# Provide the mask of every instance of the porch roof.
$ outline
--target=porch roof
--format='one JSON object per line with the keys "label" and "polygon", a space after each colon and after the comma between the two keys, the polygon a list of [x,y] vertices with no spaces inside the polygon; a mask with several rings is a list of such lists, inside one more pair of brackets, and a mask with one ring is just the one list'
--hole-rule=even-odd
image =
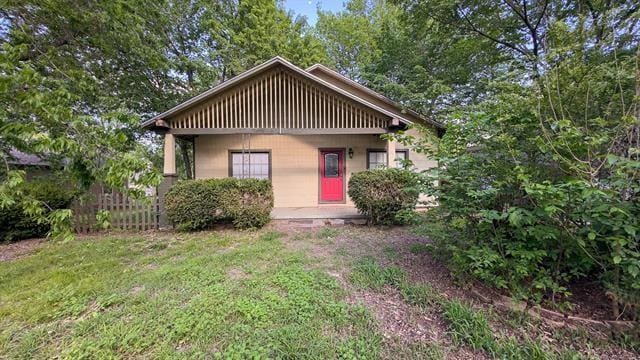
{"label": "porch roof", "polygon": [[[388,117],[399,124],[409,125],[413,123],[408,117],[375,104],[357,95],[318,77],[309,72],[299,68],[281,57],[277,56],[270,60],[212,88],[144,122],[142,126],[146,128],[151,128],[155,126],[164,126],[166,120],[186,111],[192,107],[196,106],[244,81],[279,65],[325,89],[341,95],[371,110]],[[443,126],[438,123],[424,120],[439,129]]]}

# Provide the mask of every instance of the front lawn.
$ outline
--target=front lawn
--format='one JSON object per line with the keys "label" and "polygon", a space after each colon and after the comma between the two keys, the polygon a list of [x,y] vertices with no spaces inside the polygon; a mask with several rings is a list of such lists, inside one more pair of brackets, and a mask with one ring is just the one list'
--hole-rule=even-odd
{"label": "front lawn", "polygon": [[[488,310],[469,305],[466,299],[456,300],[450,298],[462,293],[445,273],[436,274],[430,258],[418,249],[426,240],[414,237],[401,229],[384,230],[353,227],[310,229],[274,227],[256,232],[148,233],[136,235],[127,234],[80,238],[68,243],[43,242],[29,253],[0,263],[0,357],[15,358],[233,358],[456,358],[578,358],[601,354],[634,355],[626,350],[590,342],[586,350],[559,343],[566,335],[548,340],[529,328],[527,338],[513,330],[523,326],[522,321],[510,327]],[[452,285],[451,291],[441,288]]]}

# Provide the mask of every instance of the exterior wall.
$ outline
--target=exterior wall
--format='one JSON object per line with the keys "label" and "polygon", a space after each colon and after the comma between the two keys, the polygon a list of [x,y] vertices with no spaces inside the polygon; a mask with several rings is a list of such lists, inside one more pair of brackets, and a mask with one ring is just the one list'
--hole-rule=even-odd
{"label": "exterior wall", "polygon": [[[346,174],[345,183],[347,183],[352,173],[365,170],[367,166],[367,149],[385,149],[386,142],[377,135],[259,135],[250,136],[251,147],[254,151],[263,150],[271,150],[271,179],[273,184],[275,200],[275,207],[299,207],[336,206],[336,204],[319,204],[319,174],[318,165],[320,148],[345,148]],[[232,135],[204,135],[196,137],[195,156],[196,178],[219,178],[229,176],[229,150],[242,150],[242,134]],[[419,170],[436,165],[435,163],[414,152],[410,152],[409,157]],[[346,193],[346,206],[354,206]],[[353,159],[348,157],[348,148],[353,148]],[[248,134],[244,144],[248,149]],[[403,149],[402,145],[398,144],[397,150]]]}

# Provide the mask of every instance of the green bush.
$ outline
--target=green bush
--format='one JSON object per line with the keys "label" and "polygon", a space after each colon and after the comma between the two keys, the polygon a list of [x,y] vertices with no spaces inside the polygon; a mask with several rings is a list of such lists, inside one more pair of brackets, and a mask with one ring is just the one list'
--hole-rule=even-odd
{"label": "green bush", "polygon": [[270,213],[273,206],[273,195],[271,183],[266,180],[225,178],[223,179],[189,180],[179,182],[170,189],[165,198],[166,211],[168,220],[177,227],[184,230],[199,230],[208,228],[219,222],[232,222],[236,228],[258,228],[263,226],[270,220]]}
{"label": "green bush", "polygon": [[420,192],[418,186],[418,176],[409,170],[399,169],[377,169],[354,173],[349,180],[349,189],[348,194],[360,212],[367,217],[370,224],[391,224],[399,222],[398,214],[403,214],[415,208]]}
{"label": "green bush", "polygon": [[[21,204],[15,204],[4,208],[0,208],[0,241],[4,242],[45,236],[49,230],[48,224],[44,223],[40,223],[33,217],[25,214],[25,210]],[[64,186],[59,180],[50,178],[41,178],[41,179],[29,181],[23,184],[19,190],[23,192],[25,196],[31,197],[46,204],[45,208],[49,210],[65,209],[69,207],[75,195],[73,191]]]}

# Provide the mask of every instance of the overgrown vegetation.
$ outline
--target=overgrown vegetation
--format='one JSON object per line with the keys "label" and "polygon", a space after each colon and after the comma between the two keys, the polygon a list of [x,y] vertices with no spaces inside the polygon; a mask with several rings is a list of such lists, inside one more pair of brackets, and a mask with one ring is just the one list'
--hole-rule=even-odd
{"label": "overgrown vegetation", "polygon": [[[49,224],[42,220],[42,215],[46,217],[49,212],[61,209],[65,209],[69,207],[75,195],[76,191],[70,188],[68,184],[64,184],[60,179],[46,177],[29,181],[21,184],[16,190],[33,201],[17,202],[0,209],[0,242],[12,241],[34,237],[45,237],[50,230]],[[42,208],[38,204],[46,204],[46,207]]]}
{"label": "overgrown vegetation", "polygon": [[[541,360],[564,359],[582,359],[581,355],[570,348],[552,348],[548,345],[543,345],[539,340],[519,339],[498,334],[493,331],[488,318],[484,311],[473,308],[460,299],[450,299],[442,296],[427,284],[412,284],[407,278],[403,270],[393,266],[381,266],[374,258],[366,257],[354,263],[350,278],[351,282],[357,286],[379,291],[385,285],[396,289],[406,303],[431,312],[441,311],[443,317],[447,323],[449,334],[454,344],[461,346],[466,346],[477,352],[483,352],[496,359],[536,359]],[[438,357],[437,352],[434,356]]]}
{"label": "overgrown vegetation", "polygon": [[[569,292],[569,284],[578,279],[596,279],[611,298],[612,318],[637,318],[640,299],[640,103],[640,27],[638,7],[633,1],[605,2],[581,1],[509,1],[499,5],[489,2],[465,1],[405,1],[391,2],[350,1],[345,12],[320,16],[319,30],[340,70],[410,107],[448,123],[443,139],[412,138],[398,133],[397,140],[410,144],[435,158],[440,166],[426,176],[427,192],[438,199],[439,208],[423,228],[437,240],[436,245],[458,274],[467,274],[531,301],[561,302]],[[438,150],[428,145],[431,141],[439,142]]]}
{"label": "overgrown vegetation", "polygon": [[352,174],[348,184],[348,194],[360,213],[366,216],[370,224],[388,224],[400,223],[403,212],[408,212],[414,209],[418,200],[420,190],[417,175],[409,170],[390,168],[368,170]]}
{"label": "overgrown vegetation", "polygon": [[[295,18],[274,0],[232,1],[149,0],[116,2],[82,2],[27,0],[3,2],[0,14],[0,165],[0,208],[24,202],[41,208],[38,221],[48,223],[57,237],[70,239],[71,212],[66,208],[47,211],[47,204],[19,193],[17,187],[25,178],[24,172],[10,166],[13,149],[35,155],[47,162],[73,187],[85,189],[94,183],[99,182],[133,196],[143,196],[143,189],[159,184],[160,179],[157,169],[161,163],[158,138],[140,130],[140,122],[279,54],[303,68],[318,62],[326,62],[326,53],[321,43],[312,35],[304,18]],[[191,151],[186,142],[178,139],[180,176],[193,177],[187,154]]]}
{"label": "overgrown vegetation", "polygon": [[223,178],[221,179],[186,180],[179,182],[170,189],[165,198],[165,204],[168,220],[178,228],[184,230],[200,230],[212,227],[215,223],[226,222],[232,222],[234,227],[242,229],[251,228],[260,228],[269,222],[271,211],[273,207],[273,192],[271,182],[267,180]]}

